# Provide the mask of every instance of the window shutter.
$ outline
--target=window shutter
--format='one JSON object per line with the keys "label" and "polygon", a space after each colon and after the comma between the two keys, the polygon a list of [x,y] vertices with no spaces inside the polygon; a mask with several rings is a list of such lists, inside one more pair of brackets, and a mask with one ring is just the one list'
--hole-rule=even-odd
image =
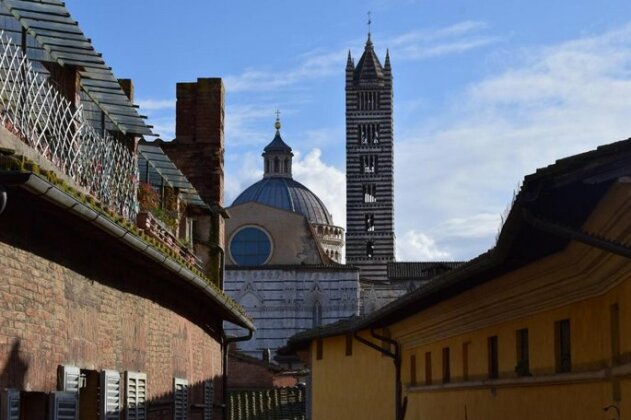
{"label": "window shutter", "polygon": [[214,391],[214,385],[213,381],[209,380],[204,382],[204,409],[203,420],[212,420],[213,418]]}
{"label": "window shutter", "polygon": [[50,407],[52,412],[51,415],[51,420],[76,420],[78,417],[78,392],[73,392],[59,391],[51,394],[51,403]]}
{"label": "window shutter", "polygon": [[2,412],[0,416],[0,420],[19,420],[20,416],[20,391],[16,389],[7,389],[3,391],[1,404]]}
{"label": "window shutter", "polygon": [[186,379],[174,378],[174,385],[173,389],[174,399],[174,420],[188,420],[188,382]]}
{"label": "window shutter", "polygon": [[101,372],[101,379],[100,383],[101,387],[101,399],[100,403],[101,417],[102,420],[119,420],[121,407],[121,382],[120,373],[116,371],[105,370]]}
{"label": "window shutter", "polygon": [[80,368],[75,366],[60,366],[59,371],[59,382],[58,387],[60,391],[73,392],[78,393],[80,388],[80,381],[81,379]]}
{"label": "window shutter", "polygon": [[147,376],[145,373],[135,372],[126,372],[126,420],[146,420],[146,415],[147,382]]}

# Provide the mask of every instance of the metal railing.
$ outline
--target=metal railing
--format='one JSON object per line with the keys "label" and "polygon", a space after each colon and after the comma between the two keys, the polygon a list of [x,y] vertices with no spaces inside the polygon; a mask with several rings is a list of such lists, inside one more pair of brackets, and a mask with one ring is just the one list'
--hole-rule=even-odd
{"label": "metal railing", "polygon": [[138,179],[137,158],[130,148],[107,133],[101,135],[86,121],[81,104],[77,108],[59,92],[50,82],[47,77],[34,70],[31,62],[4,32],[0,30],[0,122],[27,144],[35,149],[60,170],[108,207],[125,217],[134,220],[138,211],[137,192]]}

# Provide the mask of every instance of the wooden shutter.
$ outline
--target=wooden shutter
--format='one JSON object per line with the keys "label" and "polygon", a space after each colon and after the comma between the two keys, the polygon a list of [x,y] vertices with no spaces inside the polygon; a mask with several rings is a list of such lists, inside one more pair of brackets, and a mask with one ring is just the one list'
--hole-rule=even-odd
{"label": "wooden shutter", "polygon": [[51,402],[50,406],[51,412],[51,420],[76,420],[78,417],[78,407],[79,403],[78,398],[78,393],[76,392],[59,391],[51,394]]}
{"label": "wooden shutter", "polygon": [[145,373],[135,372],[126,372],[126,420],[146,420],[146,415],[147,382],[147,376]]}
{"label": "wooden shutter", "polygon": [[20,391],[16,389],[7,389],[3,391],[1,404],[2,412],[0,416],[1,420],[20,420]]}
{"label": "wooden shutter", "polygon": [[204,381],[204,407],[203,420],[213,420],[214,391],[214,384],[212,380]]}
{"label": "wooden shutter", "polygon": [[119,420],[121,408],[121,380],[120,373],[116,371],[106,370],[101,372],[100,384],[101,394],[100,409],[101,413],[100,420]]}
{"label": "wooden shutter", "polygon": [[60,366],[59,369],[58,388],[60,391],[73,392],[78,393],[80,389],[80,385],[81,377],[80,368],[75,366]]}
{"label": "wooden shutter", "polygon": [[188,380],[179,378],[174,378],[173,395],[174,393],[174,420],[188,420]]}

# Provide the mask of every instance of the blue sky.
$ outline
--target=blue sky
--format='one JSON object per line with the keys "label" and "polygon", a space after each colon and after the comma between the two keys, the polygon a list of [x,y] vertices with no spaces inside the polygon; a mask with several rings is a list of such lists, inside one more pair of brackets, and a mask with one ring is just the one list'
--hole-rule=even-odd
{"label": "blue sky", "polygon": [[372,10],[372,37],[381,60],[389,47],[395,83],[395,176],[397,252],[400,260],[466,260],[492,247],[504,213],[523,176],[562,157],[631,136],[631,3],[627,1],[449,1],[380,0],[366,1],[243,1],[215,2],[184,0],[87,1],[66,0],[70,12],[117,75],[135,80],[137,102],[164,139],[173,138],[175,83],[203,77],[223,77],[226,87],[226,206],[239,192],[262,176],[260,152],[273,136],[274,111],[280,108],[283,137],[295,150],[295,177],[321,196],[337,224],[344,225],[344,68],[348,49],[357,61],[365,44],[367,11]]}

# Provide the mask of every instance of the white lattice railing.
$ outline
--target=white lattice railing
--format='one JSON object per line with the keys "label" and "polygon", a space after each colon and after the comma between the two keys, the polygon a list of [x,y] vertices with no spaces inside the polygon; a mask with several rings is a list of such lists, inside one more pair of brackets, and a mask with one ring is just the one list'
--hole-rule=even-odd
{"label": "white lattice railing", "polygon": [[85,119],[82,106],[74,107],[45,77],[34,70],[31,63],[18,46],[14,45],[4,31],[0,31],[0,122],[15,133],[26,143],[35,149],[54,165],[110,208],[127,218],[134,220],[138,211],[137,196],[138,172],[136,155],[126,146],[108,134],[100,135]]}

